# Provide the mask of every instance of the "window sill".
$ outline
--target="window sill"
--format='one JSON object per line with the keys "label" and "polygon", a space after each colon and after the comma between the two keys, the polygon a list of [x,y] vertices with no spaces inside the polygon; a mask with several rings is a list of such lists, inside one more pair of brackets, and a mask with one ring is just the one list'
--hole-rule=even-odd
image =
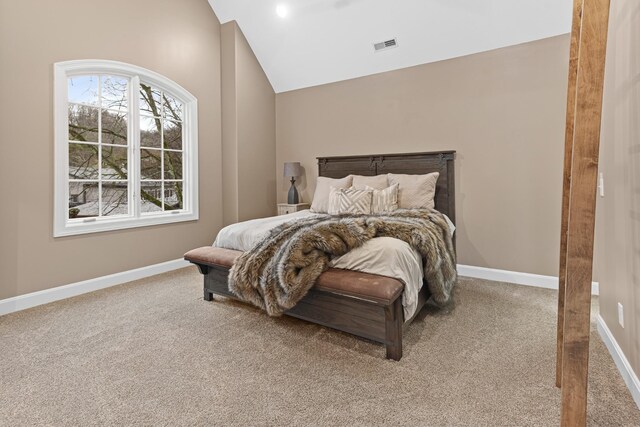
{"label": "window sill", "polygon": [[143,227],[176,223],[180,222],[195,221],[199,219],[198,214],[191,212],[181,212],[176,214],[170,213],[166,213],[135,218],[131,217],[111,218],[96,218],[96,220],[88,222],[78,221],[69,222],[67,219],[65,224],[54,225],[54,238],[61,237],[104,232]]}

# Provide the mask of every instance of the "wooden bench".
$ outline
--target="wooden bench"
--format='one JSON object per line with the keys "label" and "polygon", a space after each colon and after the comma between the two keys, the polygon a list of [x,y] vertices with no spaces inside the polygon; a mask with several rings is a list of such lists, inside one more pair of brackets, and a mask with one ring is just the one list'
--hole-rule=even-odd
{"label": "wooden bench", "polygon": [[[314,286],[302,300],[285,314],[294,317],[353,334],[385,345],[387,359],[400,360],[402,356],[402,337],[404,321],[402,301],[403,283],[392,278],[349,270],[329,269],[320,276]],[[230,269],[241,252],[222,248],[202,247],[187,252],[184,258],[197,266],[204,277],[204,300],[211,301],[217,295],[237,299],[228,289],[227,280]],[[427,287],[423,286],[419,296],[417,314],[428,298]]]}

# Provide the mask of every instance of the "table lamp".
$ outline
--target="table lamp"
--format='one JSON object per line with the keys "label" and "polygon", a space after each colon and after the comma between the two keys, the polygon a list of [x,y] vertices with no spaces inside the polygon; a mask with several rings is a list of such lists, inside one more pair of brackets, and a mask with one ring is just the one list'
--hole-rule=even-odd
{"label": "table lamp", "polygon": [[295,177],[302,176],[302,170],[301,166],[299,162],[284,162],[284,176],[291,179],[291,185],[290,189],[288,193],[288,204],[299,204],[299,198],[297,190],[295,186]]}

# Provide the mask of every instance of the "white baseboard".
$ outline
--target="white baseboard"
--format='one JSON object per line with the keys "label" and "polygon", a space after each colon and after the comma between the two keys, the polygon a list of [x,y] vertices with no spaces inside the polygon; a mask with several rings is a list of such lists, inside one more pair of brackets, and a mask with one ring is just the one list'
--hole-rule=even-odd
{"label": "white baseboard", "polygon": [[11,298],[0,300],[0,316],[48,303],[94,291],[136,280],[174,270],[188,266],[190,263],[182,259],[174,260],[100,277],[36,292],[31,293]]}
{"label": "white baseboard", "polygon": [[[75,283],[11,298],[0,300],[0,316],[62,299],[71,297],[166,272],[189,266],[188,262],[182,259],[170,261],[106,276]],[[558,289],[558,277],[540,275],[464,265],[457,265],[458,273],[463,276],[495,281],[552,289]],[[592,293],[598,296],[598,282],[592,282]]]}
{"label": "white baseboard", "polygon": [[631,366],[604,320],[599,314],[597,317],[597,328],[600,336],[610,353],[627,386],[630,391],[635,402],[640,410],[640,380],[634,371]]}
{"label": "white baseboard", "polygon": [[[538,287],[550,289],[558,289],[558,278],[553,276],[549,276],[527,273],[517,272],[488,268],[463,265],[457,264],[457,270],[459,275],[469,277],[495,281],[512,283],[522,285]],[[592,282],[592,295],[599,295],[599,286],[598,282]]]}

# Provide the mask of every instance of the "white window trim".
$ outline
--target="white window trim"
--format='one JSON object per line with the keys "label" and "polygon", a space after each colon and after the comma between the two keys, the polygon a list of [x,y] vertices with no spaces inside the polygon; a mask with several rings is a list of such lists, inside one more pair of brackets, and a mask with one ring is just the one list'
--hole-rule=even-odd
{"label": "white window trim", "polygon": [[[199,220],[198,195],[198,150],[197,99],[180,85],[159,74],[144,68],[121,62],[105,60],[74,60],[54,63],[54,228],[53,237],[58,237],[149,226],[195,220]],[[138,207],[140,196],[137,188],[140,164],[139,159],[139,122],[131,119],[138,109],[138,94],[133,92],[133,84],[129,88],[132,105],[129,109],[129,165],[130,201],[134,201],[128,216],[104,217],[81,220],[68,220],[69,199],[68,170],[69,166],[68,153],[68,96],[67,77],[81,74],[108,74],[127,77],[136,82],[142,79],[146,83],[166,91],[183,102],[183,161],[186,172],[183,176],[184,205],[182,210],[140,215]]]}

